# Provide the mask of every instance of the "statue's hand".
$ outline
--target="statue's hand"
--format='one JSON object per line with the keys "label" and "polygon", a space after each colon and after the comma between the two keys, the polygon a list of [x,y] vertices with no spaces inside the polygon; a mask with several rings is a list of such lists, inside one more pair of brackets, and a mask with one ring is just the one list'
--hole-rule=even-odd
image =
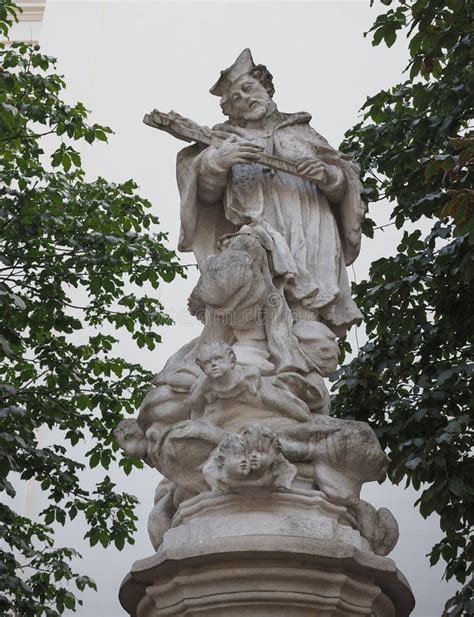
{"label": "statue's hand", "polygon": [[325,184],[327,178],[326,165],[322,162],[315,159],[309,158],[304,158],[299,161],[296,168],[298,173],[305,176],[308,179],[317,183]]}
{"label": "statue's hand", "polygon": [[248,164],[254,162],[258,159],[258,155],[262,152],[262,147],[254,143],[240,139],[237,135],[232,135],[224,141],[215,149],[213,146],[209,154],[213,163],[222,168],[228,170],[234,165],[241,164]]}

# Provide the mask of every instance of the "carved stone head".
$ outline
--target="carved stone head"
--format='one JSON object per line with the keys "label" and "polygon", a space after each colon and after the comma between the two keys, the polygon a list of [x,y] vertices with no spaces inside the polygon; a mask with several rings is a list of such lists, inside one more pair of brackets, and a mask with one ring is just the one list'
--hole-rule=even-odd
{"label": "carved stone head", "polygon": [[211,341],[213,342],[204,343],[200,348],[196,358],[196,363],[210,379],[219,379],[234,369],[236,362],[236,357],[232,347],[222,341]]}
{"label": "carved stone head", "polygon": [[240,433],[227,435],[211,455],[203,468],[203,475],[211,490],[219,492],[242,492],[266,489],[267,490],[290,489],[296,474],[296,467],[287,461],[282,454],[280,442],[277,435],[265,426],[256,424],[246,429]]}
{"label": "carved stone head", "polygon": [[243,122],[254,121],[259,120],[265,116],[269,110],[272,100],[271,96],[265,87],[262,82],[248,74],[240,78],[232,84],[228,91],[221,99],[220,105],[224,115],[228,116],[232,123],[239,124]]}
{"label": "carved stone head", "polygon": [[262,475],[267,472],[280,461],[281,445],[276,433],[260,425],[253,425],[243,431],[242,435],[247,445],[247,450],[251,472],[257,475]]}
{"label": "carved stone head", "polygon": [[247,447],[244,439],[238,434],[232,434],[225,437],[219,446],[217,456],[218,464],[227,478],[240,479],[244,478],[250,473],[250,466],[247,454]]}
{"label": "carved stone head", "polygon": [[221,97],[221,107],[224,114],[229,117],[232,123],[240,124],[261,119],[266,115],[272,105],[272,97],[274,93],[273,78],[267,67],[261,64],[255,66],[250,49],[244,49],[232,65],[222,71],[218,80],[210,90],[212,94]]}
{"label": "carved stone head", "polygon": [[116,441],[128,457],[136,459],[141,459],[145,457],[147,453],[148,442],[142,429],[134,418],[128,418],[123,420],[122,420],[114,431],[114,436]]}

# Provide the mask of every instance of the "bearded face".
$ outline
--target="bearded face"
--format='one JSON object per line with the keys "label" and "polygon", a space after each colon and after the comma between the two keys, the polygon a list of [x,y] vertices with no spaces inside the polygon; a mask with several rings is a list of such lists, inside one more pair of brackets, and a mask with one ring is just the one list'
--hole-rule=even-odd
{"label": "bearded face", "polygon": [[221,98],[221,106],[224,114],[228,116],[230,120],[238,124],[259,120],[265,116],[272,100],[270,96],[260,82],[248,75],[244,75],[233,83],[225,95]]}

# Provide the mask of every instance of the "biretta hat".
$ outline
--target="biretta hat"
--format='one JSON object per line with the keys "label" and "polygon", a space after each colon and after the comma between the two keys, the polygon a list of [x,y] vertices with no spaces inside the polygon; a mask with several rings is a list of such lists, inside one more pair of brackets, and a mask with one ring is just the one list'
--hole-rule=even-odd
{"label": "biretta hat", "polygon": [[246,48],[239,55],[233,64],[229,67],[221,71],[220,76],[216,83],[209,90],[211,94],[218,96],[223,96],[227,91],[233,82],[234,82],[239,78],[248,73],[255,66],[250,49]]}

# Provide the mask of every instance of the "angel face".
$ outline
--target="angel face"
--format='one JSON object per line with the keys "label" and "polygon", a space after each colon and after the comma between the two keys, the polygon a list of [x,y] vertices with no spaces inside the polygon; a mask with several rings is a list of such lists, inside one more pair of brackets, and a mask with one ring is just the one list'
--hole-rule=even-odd
{"label": "angel face", "polygon": [[243,435],[247,445],[247,455],[249,460],[251,471],[257,472],[258,476],[268,472],[279,456],[280,449],[279,441],[275,434],[268,430],[256,425],[245,430]]}
{"label": "angel face", "polygon": [[147,441],[144,432],[138,424],[136,420],[129,418],[119,423],[119,424],[113,433],[118,444],[124,451],[128,457],[136,459],[142,459],[147,453]]}
{"label": "angel face", "polygon": [[250,471],[250,465],[247,453],[246,445],[243,439],[237,435],[231,435],[221,446],[222,464],[224,473],[230,478],[237,479],[241,479],[247,476]]}
{"label": "angel face", "polygon": [[217,379],[221,378],[230,372],[234,367],[236,362],[235,355],[231,347],[220,341],[214,343],[210,343],[203,345],[198,355],[197,362],[200,367],[207,376],[212,379]]}
{"label": "angel face", "polygon": [[239,479],[243,478],[247,476],[250,470],[250,465],[247,457],[246,452],[231,452],[226,458],[224,462],[224,469],[227,476],[232,478]]}
{"label": "angel face", "polygon": [[250,464],[251,470],[256,472],[263,473],[269,470],[272,464],[275,459],[275,453],[270,451],[257,450],[253,450],[248,453]]}

